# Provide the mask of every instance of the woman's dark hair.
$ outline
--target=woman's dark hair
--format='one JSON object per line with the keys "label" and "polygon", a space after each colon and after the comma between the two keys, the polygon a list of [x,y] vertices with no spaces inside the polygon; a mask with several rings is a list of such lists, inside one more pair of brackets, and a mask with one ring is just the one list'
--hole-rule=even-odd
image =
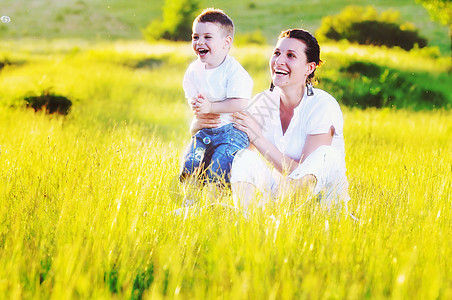
{"label": "woman's dark hair", "polygon": [[[301,29],[290,29],[284,31],[279,35],[279,39],[286,37],[289,38],[293,38],[297,39],[302,42],[306,45],[305,54],[307,58],[307,62],[315,62],[318,67],[322,62],[320,59],[320,48],[318,43],[315,37],[309,32],[305,30]],[[315,70],[308,76],[307,81],[310,82],[314,76]]]}

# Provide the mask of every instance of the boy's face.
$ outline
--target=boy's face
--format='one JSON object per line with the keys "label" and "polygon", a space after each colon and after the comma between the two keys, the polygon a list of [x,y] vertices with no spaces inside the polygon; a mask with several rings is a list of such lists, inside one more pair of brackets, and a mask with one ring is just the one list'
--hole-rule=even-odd
{"label": "boy's face", "polygon": [[228,52],[232,42],[232,37],[225,34],[221,28],[217,24],[209,22],[203,23],[197,22],[193,25],[192,44],[193,48],[196,54],[202,62],[206,64],[206,69],[211,69],[220,65],[224,60]]}

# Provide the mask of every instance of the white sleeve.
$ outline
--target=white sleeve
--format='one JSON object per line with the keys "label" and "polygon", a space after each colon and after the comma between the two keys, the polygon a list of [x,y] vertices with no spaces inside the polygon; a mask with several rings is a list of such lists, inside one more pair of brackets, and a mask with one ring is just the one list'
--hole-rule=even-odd
{"label": "white sleeve", "polygon": [[184,76],[183,82],[182,83],[186,98],[193,98],[197,96],[199,92],[194,83],[193,77],[194,75],[193,69],[191,67],[193,66],[189,66]]}
{"label": "white sleeve", "polygon": [[227,86],[227,98],[240,98],[251,99],[253,84],[253,80],[244,68],[237,62],[235,66],[231,68],[231,72],[228,77]]}
{"label": "white sleeve", "polygon": [[342,113],[340,109],[339,105],[335,99],[331,97],[332,98],[327,98],[319,99],[312,111],[310,113],[307,123],[307,134],[319,134],[328,133],[331,126],[333,126],[335,130],[335,135],[342,134],[343,126],[343,122]]}

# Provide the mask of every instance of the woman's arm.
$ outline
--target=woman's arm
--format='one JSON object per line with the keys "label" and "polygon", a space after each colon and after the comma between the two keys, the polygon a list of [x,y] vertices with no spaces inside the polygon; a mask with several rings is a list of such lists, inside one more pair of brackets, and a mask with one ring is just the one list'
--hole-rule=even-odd
{"label": "woman's arm", "polygon": [[301,164],[307,157],[319,147],[323,145],[331,145],[334,133],[334,128],[332,125],[329,129],[328,133],[318,134],[307,135],[305,143],[302,151],[302,155],[299,163]]}
{"label": "woman's arm", "polygon": [[278,148],[267,139],[265,137],[262,132],[262,125],[257,122],[248,112],[239,112],[233,114],[235,126],[238,129],[244,132],[248,135],[250,142],[280,173],[285,173],[288,169],[292,169],[292,166],[298,165],[298,162],[284,155],[280,152]]}
{"label": "woman's arm", "polygon": [[243,112],[233,114],[236,128],[246,133],[249,137],[250,141],[261,154],[282,174],[289,174],[295,170],[298,166],[301,163],[314,151],[321,145],[331,145],[332,139],[334,133],[334,129],[332,126],[328,133],[312,135],[308,135],[299,160],[295,160],[286,156],[273,144],[262,135],[262,126],[255,121],[248,113]]}
{"label": "woman's arm", "polygon": [[191,135],[195,135],[194,134],[201,129],[206,128],[217,128],[220,123],[220,115],[218,114],[196,114],[191,123],[190,127],[190,131]]}

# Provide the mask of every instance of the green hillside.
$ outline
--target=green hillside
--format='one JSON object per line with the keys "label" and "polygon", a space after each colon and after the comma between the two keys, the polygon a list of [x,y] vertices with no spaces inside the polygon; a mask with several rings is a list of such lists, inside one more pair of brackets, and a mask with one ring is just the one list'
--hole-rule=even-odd
{"label": "green hillside", "polygon": [[[37,37],[56,38],[111,39],[142,39],[141,30],[153,19],[160,17],[164,0],[136,0],[132,1],[122,0],[78,0],[74,1],[64,0],[57,1],[47,0],[0,0],[0,14],[9,16],[12,21],[8,24],[0,23],[0,37],[5,38]],[[244,0],[230,0],[226,1],[212,0],[205,0],[203,5],[222,8],[235,20],[238,33],[251,32],[255,30],[261,30],[267,38],[268,42],[272,43],[277,35],[283,28],[303,26],[313,32],[317,29],[323,16],[336,14],[347,5],[373,5],[380,11],[391,9],[400,11],[401,20],[412,22],[420,29],[420,33],[427,38],[432,46],[438,46],[444,54],[448,55],[449,43],[447,28],[431,21],[426,10],[413,0],[398,0],[394,1],[382,0],[345,0],[341,1],[329,0],[296,1],[294,0],[286,1],[268,0],[264,1]]]}

